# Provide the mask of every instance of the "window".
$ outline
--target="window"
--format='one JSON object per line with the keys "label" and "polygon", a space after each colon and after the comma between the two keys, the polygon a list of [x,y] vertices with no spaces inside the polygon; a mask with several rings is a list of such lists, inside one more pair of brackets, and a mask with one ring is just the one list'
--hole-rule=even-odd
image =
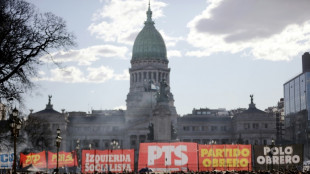
{"label": "window", "polygon": [[149,74],[149,79],[152,79],[152,72],[147,73]]}
{"label": "window", "polygon": [[140,135],[139,138],[140,142],[145,142],[146,138],[146,136],[144,135]]}
{"label": "window", "polygon": [[226,144],[230,141],[228,139],[222,139],[222,144]]}
{"label": "window", "polygon": [[203,139],[202,142],[204,144],[209,144],[210,140],[208,139]]}
{"label": "window", "polygon": [[144,80],[148,77],[145,76],[147,76],[147,72],[143,72],[143,78]]}
{"label": "window", "polygon": [[156,82],[156,71],[155,73],[154,71],[153,76]]}
{"label": "window", "polygon": [[189,131],[189,129],[190,131],[189,126],[183,126],[183,130],[185,131]]}
{"label": "window", "polygon": [[131,140],[131,144],[130,142],[131,146],[135,146],[136,144],[136,140]]}
{"label": "window", "polygon": [[109,142],[108,141],[104,141],[104,145],[105,149],[108,149],[109,147]]}
{"label": "window", "polygon": [[244,123],[244,129],[249,129],[250,128],[250,124],[248,123]]}
{"label": "window", "polygon": [[253,128],[254,129],[258,129],[259,128],[259,124],[258,123],[254,123],[252,124]]}
{"label": "window", "polygon": [[268,124],[266,122],[264,125],[265,128],[268,128]]}
{"label": "window", "polygon": [[221,131],[226,131],[227,130],[226,126],[221,126]]}
{"label": "window", "polygon": [[208,126],[202,126],[201,129],[203,131],[208,131]]}
{"label": "window", "polygon": [[216,131],[217,129],[217,127],[215,126],[211,126],[211,131]]}
{"label": "window", "polygon": [[266,145],[267,145],[267,140],[263,140],[263,144]]}
{"label": "window", "polygon": [[192,141],[199,144],[200,143],[200,139],[195,139]]}
{"label": "window", "polygon": [[199,131],[199,126],[192,126],[192,131]]}
{"label": "window", "polygon": [[136,144],[137,136],[135,135],[131,135],[130,138],[130,142],[131,146],[135,146]]}
{"label": "window", "polygon": [[255,145],[258,145],[258,140],[255,140]]}
{"label": "window", "polygon": [[201,115],[201,111],[197,111],[197,114],[200,115]]}
{"label": "window", "polygon": [[141,73],[140,71],[138,75],[139,75],[139,81],[140,83],[142,78],[141,75],[142,77]]}
{"label": "window", "polygon": [[93,144],[95,148],[99,148],[99,140],[94,140],[92,144]]}

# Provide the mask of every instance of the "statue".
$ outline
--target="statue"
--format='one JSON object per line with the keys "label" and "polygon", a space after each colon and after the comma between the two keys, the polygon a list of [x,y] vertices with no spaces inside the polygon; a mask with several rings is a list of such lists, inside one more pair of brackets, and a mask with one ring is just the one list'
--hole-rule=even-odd
{"label": "statue", "polygon": [[164,78],[160,83],[160,90],[159,94],[158,101],[168,101],[169,95],[168,97],[169,90],[169,86],[166,82]]}
{"label": "statue", "polygon": [[251,104],[253,104],[253,95],[250,95],[251,100]]}
{"label": "statue", "polygon": [[51,103],[51,101],[52,95],[48,95],[49,101],[48,100],[48,105],[52,104]]}

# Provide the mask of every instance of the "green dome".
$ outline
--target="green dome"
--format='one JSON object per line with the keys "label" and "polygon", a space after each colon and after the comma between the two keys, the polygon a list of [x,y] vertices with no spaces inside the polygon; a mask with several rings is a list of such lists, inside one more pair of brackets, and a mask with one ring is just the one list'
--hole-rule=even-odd
{"label": "green dome", "polygon": [[132,57],[132,61],[137,60],[155,60],[153,59],[169,61],[167,59],[167,55],[165,43],[160,33],[157,31],[151,18],[152,13],[149,6],[149,8],[147,12],[147,21],[145,21],[145,25],[136,38],[133,47]]}

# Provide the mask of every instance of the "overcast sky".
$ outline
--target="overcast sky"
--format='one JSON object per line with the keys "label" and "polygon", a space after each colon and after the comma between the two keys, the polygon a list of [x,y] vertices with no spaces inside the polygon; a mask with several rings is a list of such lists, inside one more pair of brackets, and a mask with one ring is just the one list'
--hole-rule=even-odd
{"label": "overcast sky", "polygon": [[[287,81],[301,72],[301,55],[310,50],[310,0],[196,0],[171,0],[167,1],[151,0],[151,7],[156,28],[162,35],[166,43],[171,74],[171,91],[174,95],[176,109],[180,116],[191,112],[193,108],[203,108],[207,107],[212,109],[223,108],[229,109],[242,108],[247,108],[250,101],[250,94],[254,94],[254,102],[259,109],[263,110],[270,106],[275,106],[283,94],[283,84]],[[40,77],[34,80],[38,87],[30,93],[26,94],[26,111],[33,108],[35,112],[44,109],[48,101],[48,95],[52,95],[52,102],[56,110],[66,109],[68,111],[83,111],[87,112],[93,109],[106,109],[125,108],[126,104],[125,100],[129,90],[129,72],[131,55],[134,39],[141,30],[146,19],[148,0],[26,0],[36,5],[40,12],[51,12],[63,18],[67,22],[68,30],[76,35],[78,46],[71,50],[61,50],[52,54],[54,59],[62,65],[65,69],[60,69],[44,57],[40,58],[46,63],[40,68]]]}

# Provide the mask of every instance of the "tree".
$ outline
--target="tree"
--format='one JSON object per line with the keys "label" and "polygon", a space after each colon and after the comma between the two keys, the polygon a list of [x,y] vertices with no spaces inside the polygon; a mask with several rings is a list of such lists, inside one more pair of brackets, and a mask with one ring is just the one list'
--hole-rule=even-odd
{"label": "tree", "polygon": [[75,39],[74,35],[68,32],[67,32],[65,20],[51,13],[38,13],[35,9],[34,5],[31,4],[22,0],[0,0],[0,97],[5,99],[12,98],[16,99],[17,101],[21,101],[21,94],[31,89],[34,85],[30,78],[37,76],[37,68],[42,62],[39,58],[44,55],[50,55],[50,52],[55,51],[58,49],[66,49],[75,45],[74,39]]}
{"label": "tree", "polygon": [[52,150],[54,146],[54,137],[51,136],[53,135],[51,131],[48,127],[48,123],[45,119],[37,117],[31,116],[29,116],[27,120],[27,121],[24,122],[24,128],[23,130],[27,138],[26,139],[27,148],[22,151],[27,152],[37,152],[45,150]]}
{"label": "tree", "polygon": [[8,151],[9,148],[11,144],[10,143],[10,130],[9,125],[7,120],[0,120],[0,143],[1,141],[0,146],[0,151]]}

